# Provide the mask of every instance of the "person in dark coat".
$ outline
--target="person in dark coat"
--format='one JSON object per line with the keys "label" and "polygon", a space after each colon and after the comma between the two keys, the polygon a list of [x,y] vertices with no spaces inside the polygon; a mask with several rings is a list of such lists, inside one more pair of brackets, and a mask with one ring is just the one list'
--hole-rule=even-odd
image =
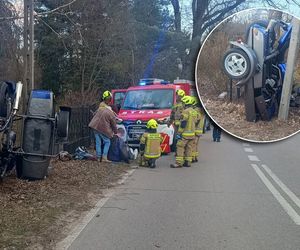
{"label": "person in dark coat", "polygon": [[215,122],[211,121],[211,122],[213,126],[213,141],[216,142],[220,142],[222,130]]}

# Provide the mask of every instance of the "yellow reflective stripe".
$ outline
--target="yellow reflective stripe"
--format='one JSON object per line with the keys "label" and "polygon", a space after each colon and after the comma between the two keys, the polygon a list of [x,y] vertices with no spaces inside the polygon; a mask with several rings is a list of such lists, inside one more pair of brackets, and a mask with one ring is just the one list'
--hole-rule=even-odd
{"label": "yellow reflective stripe", "polygon": [[193,157],[185,157],[185,161],[186,160],[190,162],[192,161]]}
{"label": "yellow reflective stripe", "polygon": [[162,139],[161,144],[163,144],[167,138],[167,135],[163,135],[165,136],[162,136]]}
{"label": "yellow reflective stripe", "polygon": [[195,136],[195,133],[193,132],[183,132],[182,135],[185,136]]}
{"label": "yellow reflective stripe", "polygon": [[184,157],[176,157],[175,160],[176,158],[176,163],[179,163],[181,165],[184,161]]}
{"label": "yellow reflective stripe", "polygon": [[148,154],[144,154],[145,157],[148,158],[152,158],[150,159],[154,158],[158,158],[162,155],[160,154],[150,154],[152,155]]}
{"label": "yellow reflective stripe", "polygon": [[200,135],[203,134],[203,130],[196,130],[195,133],[196,135]]}
{"label": "yellow reflective stripe", "polygon": [[157,139],[161,137],[160,134],[156,133],[151,134],[150,132],[147,136],[149,137],[147,138],[156,139]]}

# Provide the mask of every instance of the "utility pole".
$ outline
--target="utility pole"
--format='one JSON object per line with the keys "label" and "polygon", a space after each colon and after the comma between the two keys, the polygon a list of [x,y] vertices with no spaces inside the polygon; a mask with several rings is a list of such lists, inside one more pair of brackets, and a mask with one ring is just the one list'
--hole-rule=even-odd
{"label": "utility pole", "polygon": [[30,91],[34,89],[34,9],[33,4],[34,0],[24,0],[24,81],[25,93],[27,96],[30,92]]}
{"label": "utility pole", "polygon": [[287,120],[288,118],[290,99],[292,90],[294,69],[298,53],[299,48],[300,28],[300,20],[294,17],[293,16],[292,25],[292,30],[289,48],[288,53],[286,69],[283,85],[282,93],[281,98],[280,105],[279,109],[278,118],[282,120]]}

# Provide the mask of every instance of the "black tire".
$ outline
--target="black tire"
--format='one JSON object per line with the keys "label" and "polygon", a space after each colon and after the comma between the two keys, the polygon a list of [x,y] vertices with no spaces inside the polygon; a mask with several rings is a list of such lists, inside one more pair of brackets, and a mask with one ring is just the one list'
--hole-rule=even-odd
{"label": "black tire", "polygon": [[250,29],[252,26],[256,24],[262,26],[263,28],[267,28],[268,24],[268,22],[264,20],[260,20],[253,22],[249,24],[250,25],[246,28],[245,35],[245,43],[247,43],[249,35]]}
{"label": "black tire", "polygon": [[1,82],[0,85],[0,117],[2,117],[6,118],[7,116],[7,101],[6,103],[8,96],[9,98],[9,89],[8,85],[4,82]]}
{"label": "black tire", "polygon": [[69,111],[65,111],[61,110],[58,115],[57,126],[57,133],[58,137],[63,138],[67,138],[69,133],[69,127],[70,113]]}
{"label": "black tire", "polygon": [[239,80],[247,77],[250,72],[250,60],[248,56],[242,49],[236,48],[232,48],[225,52],[222,62],[223,69],[225,73],[229,78]]}
{"label": "black tire", "polygon": [[[245,35],[245,42],[247,43],[249,35],[250,28],[255,24],[259,25],[266,29],[267,28],[269,23],[268,22],[268,21],[263,20],[259,20],[257,21],[256,21],[252,23],[247,27]],[[276,38],[276,34],[274,31],[269,33],[269,37],[271,42],[272,47],[274,43]]]}

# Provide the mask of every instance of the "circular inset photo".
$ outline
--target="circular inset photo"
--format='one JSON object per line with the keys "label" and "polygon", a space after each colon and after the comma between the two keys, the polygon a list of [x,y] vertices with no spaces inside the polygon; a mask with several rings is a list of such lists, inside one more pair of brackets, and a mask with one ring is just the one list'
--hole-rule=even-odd
{"label": "circular inset photo", "polygon": [[196,68],[196,78],[198,94],[205,109],[214,122],[230,134],[245,140],[255,142],[271,142],[280,140],[297,133],[300,129],[300,59],[299,55],[300,20],[287,13],[272,9],[249,9],[237,13],[222,21],[206,38],[199,53]]}

